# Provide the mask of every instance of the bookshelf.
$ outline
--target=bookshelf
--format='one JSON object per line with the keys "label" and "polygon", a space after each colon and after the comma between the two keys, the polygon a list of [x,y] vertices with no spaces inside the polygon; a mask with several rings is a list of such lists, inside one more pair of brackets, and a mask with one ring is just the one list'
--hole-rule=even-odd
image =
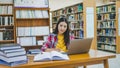
{"label": "bookshelf", "polygon": [[15,43],[15,28],[14,21],[14,17],[13,8],[14,10],[13,0],[8,0],[10,1],[6,0],[2,1],[4,0],[0,0],[0,44],[13,43]]}
{"label": "bookshelf", "polygon": [[96,31],[97,35],[97,49],[107,51],[118,53],[120,53],[119,49],[120,49],[119,43],[120,44],[118,41],[120,38],[118,33],[119,31],[119,25],[118,27],[119,23],[119,19],[118,19],[120,14],[119,13],[118,11],[120,11],[120,5],[117,3],[120,3],[120,1],[115,1],[117,2],[111,2],[107,4],[104,4],[100,6],[97,6],[97,33]]}
{"label": "bookshelf", "polygon": [[[95,17],[96,19],[96,15],[93,14],[96,14],[96,10],[95,8],[96,4],[95,2],[97,1],[93,0],[89,0],[91,1],[85,0],[83,0],[83,2],[69,6],[62,8],[52,11],[52,25],[53,31],[54,31],[57,21],[61,16],[65,16],[68,20],[70,23],[70,34],[74,35],[75,39],[81,39],[89,37],[87,33],[89,33],[90,29],[89,31],[90,28],[87,28],[87,26],[89,26],[88,24],[92,25],[91,33],[91,34],[95,35],[97,33],[93,32],[96,30],[94,30],[95,27],[94,22],[96,21]],[[90,48],[96,49],[96,38],[93,36],[92,36],[94,39],[92,43],[93,46]],[[89,17],[90,19],[88,19],[88,17],[90,14],[93,18],[92,19],[90,17]],[[89,9],[92,11],[87,11],[87,9]],[[91,19],[92,20],[92,22],[91,22]],[[90,12],[92,13],[89,13]],[[94,23],[92,24],[91,23],[92,23]]]}
{"label": "bookshelf", "polygon": [[[24,5],[22,4],[23,2],[20,3],[19,1],[21,0],[15,0],[14,3],[15,7],[14,5],[14,15],[15,15],[14,19],[16,27],[16,37],[15,42],[21,44],[24,48],[25,46],[26,50],[30,49],[39,48],[41,47],[46,39],[46,38],[49,33],[49,9],[50,11],[48,4],[46,5],[43,3],[45,5],[41,5],[36,2],[41,1],[40,3],[45,1],[49,2],[47,1],[49,0],[38,0],[34,2],[30,2],[32,1],[35,1],[33,0],[23,0],[25,4]],[[27,2],[28,1],[29,1],[29,3]]]}
{"label": "bookshelf", "polygon": [[75,38],[81,38],[81,40],[84,36],[83,25],[83,3],[78,3],[80,4],[77,4],[70,6],[57,10],[53,11],[52,14],[52,19],[53,31],[54,31],[57,21],[59,18],[59,17],[64,16],[67,18],[70,23],[70,29],[72,34],[74,34]]}

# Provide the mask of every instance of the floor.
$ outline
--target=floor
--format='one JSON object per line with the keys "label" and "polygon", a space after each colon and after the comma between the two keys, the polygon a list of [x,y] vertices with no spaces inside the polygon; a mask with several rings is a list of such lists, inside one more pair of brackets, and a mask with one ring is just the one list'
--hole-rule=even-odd
{"label": "floor", "polygon": [[[109,68],[120,68],[120,54],[116,54],[116,58],[109,59]],[[104,68],[103,65],[104,64],[97,64],[95,65],[90,65],[86,67],[88,68]],[[84,67],[80,67],[78,68],[82,68]]]}

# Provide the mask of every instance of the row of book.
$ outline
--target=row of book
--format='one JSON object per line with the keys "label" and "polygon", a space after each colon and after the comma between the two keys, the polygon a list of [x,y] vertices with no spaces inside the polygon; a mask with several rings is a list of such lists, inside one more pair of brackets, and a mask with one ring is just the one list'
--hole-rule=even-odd
{"label": "row of book", "polygon": [[59,18],[60,17],[53,17],[52,20],[53,23],[57,23],[57,22]]}
{"label": "row of book", "polygon": [[76,22],[71,22],[70,25],[70,29],[72,30],[76,28],[83,29],[83,21],[78,21],[75,23]]}
{"label": "row of book", "polygon": [[104,21],[102,22],[97,22],[97,28],[115,28],[115,21]]}
{"label": "row of book", "polygon": [[114,2],[116,2],[116,0],[103,0],[103,3]]}
{"label": "row of book", "polygon": [[106,14],[98,14],[97,16],[97,20],[106,20],[115,19],[116,15],[115,13],[110,13]]}
{"label": "row of book", "polygon": [[0,26],[3,25],[1,26],[6,25],[4,26],[10,25],[14,25],[13,21],[14,23],[14,21],[12,16],[0,16]]}
{"label": "row of book", "polygon": [[83,20],[83,13],[78,13],[74,15],[76,21],[77,20]]}
{"label": "row of book", "polygon": [[36,37],[32,37],[28,36],[29,37],[17,37],[17,43],[21,45],[22,46],[36,46]]}
{"label": "row of book", "polygon": [[38,46],[43,45],[47,38],[47,36],[43,36],[43,39],[39,40],[36,39],[36,36],[31,36],[33,37],[27,36],[29,37],[17,37],[17,43],[21,45],[22,46],[33,46],[40,45]]}
{"label": "row of book", "polygon": [[14,6],[17,7],[40,7],[38,8],[43,7],[49,7],[49,4],[48,0],[14,0]]}
{"label": "row of book", "polygon": [[16,13],[16,18],[49,18],[48,11],[46,10],[17,10]]}
{"label": "row of book", "polygon": [[13,14],[12,11],[12,9],[13,11],[12,6],[0,6],[0,14]]}
{"label": "row of book", "polygon": [[56,23],[53,23],[52,26],[53,31],[56,27]]}
{"label": "row of book", "polygon": [[109,45],[103,44],[98,44],[98,49],[106,50],[116,52],[116,46]]}
{"label": "row of book", "polygon": [[75,38],[81,38],[81,40],[84,36],[84,34],[83,30],[75,30],[71,32],[72,36],[73,34]]}
{"label": "row of book", "polygon": [[12,31],[2,31],[4,32],[0,32],[0,41],[7,40],[13,40],[14,38],[14,32]]}
{"label": "row of book", "polygon": [[77,13],[79,14],[68,14],[67,17],[69,21],[82,20],[83,20],[83,14],[81,13]]}
{"label": "row of book", "polygon": [[[68,20],[69,21],[80,21],[81,20],[82,22],[83,18],[83,13],[79,13],[75,14],[67,14],[66,17]],[[59,17],[53,17],[53,22],[57,22],[57,21]],[[62,15],[61,14],[61,16],[62,16]]]}
{"label": "row of book", "polygon": [[109,5],[107,6],[98,7],[97,9],[97,13],[110,12],[115,12],[115,5]]}
{"label": "row of book", "polygon": [[105,37],[98,37],[97,39],[98,43],[100,43],[112,45],[116,45],[116,38],[112,37],[111,38]]}
{"label": "row of book", "polygon": [[13,0],[0,0],[0,3],[13,3]]}
{"label": "row of book", "polygon": [[69,14],[82,12],[83,10],[83,4],[79,4],[74,6],[64,8],[57,11],[53,12],[53,16],[59,16],[65,14]]}
{"label": "row of book", "polygon": [[16,31],[17,29],[16,34],[18,36],[42,36],[50,34],[49,33],[49,26],[38,26],[40,27],[34,26],[36,27],[17,27]]}
{"label": "row of book", "polygon": [[73,14],[72,15],[68,15],[67,17],[68,21],[75,21],[75,18]]}
{"label": "row of book", "polygon": [[116,36],[116,30],[112,29],[100,29],[98,30],[97,31],[97,35],[100,36]]}
{"label": "row of book", "polygon": [[67,12],[67,14],[71,13],[82,12],[83,10],[83,4],[78,4],[78,5],[66,8]]}
{"label": "row of book", "polygon": [[25,49],[20,46],[22,45],[16,44],[1,44],[0,47],[0,64],[11,66],[14,66],[27,63],[28,61],[28,60]]}

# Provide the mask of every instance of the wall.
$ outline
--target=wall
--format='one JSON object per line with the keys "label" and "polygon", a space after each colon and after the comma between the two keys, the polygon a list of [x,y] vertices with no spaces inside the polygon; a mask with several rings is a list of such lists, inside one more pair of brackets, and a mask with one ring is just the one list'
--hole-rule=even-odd
{"label": "wall", "polygon": [[[83,2],[83,0],[49,0],[49,3],[50,11],[52,11],[62,8],[72,5]],[[96,0],[96,5],[99,5],[103,3],[102,0]]]}
{"label": "wall", "polygon": [[73,5],[79,3],[83,1],[84,0],[49,0],[49,3],[50,11],[53,11],[58,9],[63,8],[67,6]]}
{"label": "wall", "polygon": [[98,6],[102,4],[103,4],[103,0],[96,0],[96,6]]}

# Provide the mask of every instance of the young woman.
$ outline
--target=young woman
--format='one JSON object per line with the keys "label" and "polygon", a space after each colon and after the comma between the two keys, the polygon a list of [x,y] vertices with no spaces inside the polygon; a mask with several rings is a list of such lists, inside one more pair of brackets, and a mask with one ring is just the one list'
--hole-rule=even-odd
{"label": "young woman", "polygon": [[63,17],[59,19],[54,32],[48,36],[47,40],[44,45],[43,45],[41,49],[44,51],[53,51],[53,50],[57,51],[61,51],[66,52],[70,42],[70,39],[73,39],[73,37],[70,37],[69,32],[69,23],[65,17]]}

